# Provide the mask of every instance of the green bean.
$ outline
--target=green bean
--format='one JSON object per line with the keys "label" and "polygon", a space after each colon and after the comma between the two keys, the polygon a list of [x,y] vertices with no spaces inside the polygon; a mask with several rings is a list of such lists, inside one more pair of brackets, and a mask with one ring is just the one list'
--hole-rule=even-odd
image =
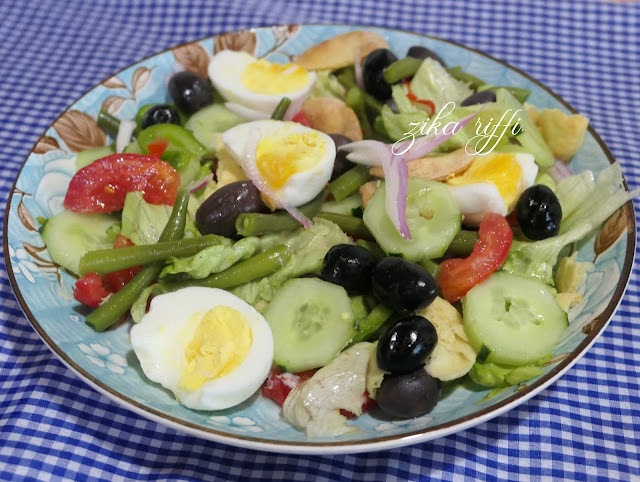
{"label": "green bean", "polygon": [[161,293],[164,293],[191,286],[204,286],[214,288],[227,289],[235,287],[263,277],[273,273],[283,267],[291,255],[289,248],[285,245],[279,245],[275,247],[233,265],[220,273],[213,274],[203,279],[172,282],[169,281],[161,282],[159,289]]}
{"label": "green bean", "polygon": [[469,84],[470,88],[476,91],[482,86],[486,85],[486,82],[462,70],[460,66],[447,69],[447,71],[450,75],[456,79]]}
{"label": "green bean", "polygon": [[358,165],[345,172],[328,185],[328,189],[336,201],[341,201],[357,191],[361,185],[372,179],[372,177],[369,173],[369,168],[366,166]]}
{"label": "green bean", "polygon": [[[337,76],[339,82],[347,91],[353,87],[358,87],[355,79],[355,75],[353,69],[346,69]],[[365,92],[361,91],[363,100],[365,105],[370,109],[376,113],[380,112],[384,104],[372,96]]]}
{"label": "green bean", "polygon": [[361,218],[353,216],[335,213],[325,212],[320,211],[317,215],[318,218],[324,219],[335,223],[343,231],[348,235],[354,238],[360,239],[373,240],[373,237]]}
{"label": "green bean", "polygon": [[374,307],[367,317],[356,325],[357,332],[350,344],[354,344],[359,342],[368,340],[386,322],[392,314],[392,310],[383,304],[381,303]]}
{"label": "green bean", "polygon": [[478,235],[477,231],[461,230],[455,237],[447,249],[446,254],[447,256],[458,257],[466,257],[470,255],[478,239]]}
{"label": "green bean", "polygon": [[106,111],[100,110],[98,114],[97,120],[98,126],[102,128],[105,132],[113,137],[116,137],[119,129],[120,120]]}
{"label": "green bean", "polygon": [[385,257],[386,257],[386,253],[382,249],[376,242],[364,239],[357,239],[356,244],[368,250],[373,256],[376,261],[379,261]]}
{"label": "green bean", "polygon": [[356,321],[363,321],[368,315],[370,311],[367,305],[366,298],[363,294],[350,297],[351,310]]}
{"label": "green bean", "polygon": [[[163,262],[156,262],[142,268],[134,278],[130,281],[119,291],[113,294],[97,308],[87,316],[87,322],[93,326],[96,331],[101,332],[108,328],[126,314],[145,288],[151,284],[159,275],[163,267]],[[185,227],[189,194],[187,190],[180,189],[168,221],[160,236],[159,241],[170,241],[179,239],[183,236]]]}
{"label": "green bean", "polygon": [[347,93],[346,104],[353,109],[357,117],[361,127],[363,136],[366,139],[372,137],[373,131],[366,111],[366,107],[363,92],[358,86],[354,87],[351,87]]}
{"label": "green bean", "polygon": [[[245,213],[241,214],[236,218],[235,225],[236,230],[239,235],[244,237],[249,236],[257,236],[297,229],[301,224],[285,211],[280,213],[265,214],[259,213]],[[316,216],[326,197],[327,193],[324,189],[318,196],[311,201],[300,208],[301,212],[310,219]]]}
{"label": "green bean", "polygon": [[440,268],[440,266],[435,262],[432,260],[426,259],[419,262],[420,266],[426,270],[429,274],[431,274],[434,279],[437,279]]}
{"label": "green bean", "polygon": [[278,104],[272,114],[271,117],[272,120],[282,120],[285,114],[291,103],[290,99],[286,97],[283,97]]}
{"label": "green bean", "polygon": [[353,68],[345,68],[341,72],[337,74],[337,79],[340,84],[347,90],[353,87],[357,86],[355,78],[355,73]]}
{"label": "green bean", "polygon": [[138,245],[120,248],[97,250],[86,253],[80,260],[80,274],[94,272],[100,274],[105,274],[135,266],[144,265],[157,261],[167,260],[171,257],[191,256],[210,246],[221,244],[225,238],[215,235],[206,235],[193,238],[188,238],[145,245]]}
{"label": "green bean", "polygon": [[395,61],[385,69],[383,73],[384,80],[390,85],[406,78],[411,77],[416,73],[422,64],[423,60],[410,57],[408,57]]}

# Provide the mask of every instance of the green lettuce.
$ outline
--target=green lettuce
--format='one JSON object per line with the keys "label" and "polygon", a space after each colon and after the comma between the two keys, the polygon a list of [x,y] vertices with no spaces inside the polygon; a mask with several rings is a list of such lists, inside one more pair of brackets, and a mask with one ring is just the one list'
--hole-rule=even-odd
{"label": "green lettuce", "polygon": [[486,387],[497,388],[510,386],[519,384],[534,378],[542,374],[544,370],[541,366],[522,366],[514,367],[490,363],[475,362],[468,374],[472,381],[477,384]]}
{"label": "green lettuce", "polygon": [[249,237],[241,239],[234,244],[227,238],[220,237],[220,244],[211,246],[192,256],[181,258],[171,258],[170,262],[163,270],[160,276],[161,278],[168,275],[184,273],[189,275],[195,279],[203,279],[211,274],[220,272],[228,268],[237,262],[251,257],[258,249],[260,245],[260,240],[256,237]]}
{"label": "green lettuce", "polygon": [[126,196],[122,214],[122,223],[121,234],[137,245],[144,244],[152,244],[157,242],[169,218],[172,207],[167,205],[155,205],[147,203],[143,198],[143,193],[138,191],[133,192],[129,192]]}
{"label": "green lettuce", "polygon": [[458,104],[474,92],[467,84],[452,77],[440,63],[430,58],[423,61],[411,82],[411,89],[416,96],[420,99],[427,99],[434,102],[436,112],[443,108],[449,101]]}
{"label": "green lettuce", "polygon": [[548,284],[553,286],[553,269],[563,248],[582,239],[598,228],[619,208],[625,203],[640,194],[640,189],[629,193],[624,186],[621,168],[617,162],[600,173],[597,180],[588,185],[589,175],[581,174],[571,177],[583,180],[579,182],[568,178],[560,182],[556,190],[563,210],[567,208],[568,214],[561,222],[559,235],[539,241],[531,242],[514,240],[506,260],[501,269],[507,272],[540,278]]}
{"label": "green lettuce", "polygon": [[261,237],[261,252],[284,242],[293,254],[281,269],[267,277],[230,290],[236,295],[253,305],[259,311],[265,308],[275,292],[286,280],[312,273],[319,273],[325,256],[329,249],[336,244],[352,243],[349,238],[338,226],[331,222],[320,218],[315,218],[311,227],[307,229],[301,228],[296,231]]}
{"label": "green lettuce", "polygon": [[310,95],[312,98],[321,97],[333,97],[344,101],[346,98],[346,89],[341,85],[336,76],[332,74],[330,70],[323,70],[319,71],[316,71],[316,80]]}

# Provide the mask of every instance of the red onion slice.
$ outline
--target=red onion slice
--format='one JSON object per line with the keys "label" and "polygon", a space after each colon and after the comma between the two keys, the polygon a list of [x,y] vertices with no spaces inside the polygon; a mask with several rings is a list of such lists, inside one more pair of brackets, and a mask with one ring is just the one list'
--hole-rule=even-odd
{"label": "red onion slice", "polygon": [[408,166],[401,156],[390,155],[382,164],[385,176],[386,195],[385,200],[385,204],[386,210],[392,222],[402,237],[407,240],[411,240],[411,236],[406,217],[408,182]]}
{"label": "red onion slice", "polygon": [[205,187],[213,180],[213,173],[211,173],[198,180],[195,180],[189,184],[188,189],[190,193],[192,193],[196,192]]}
{"label": "red onion slice", "polygon": [[136,122],[132,120],[124,119],[126,120],[121,120],[119,126],[116,138],[116,152],[119,153],[123,152],[126,146],[131,142],[132,136],[134,131],[137,126]]}
{"label": "red onion slice", "polygon": [[362,65],[360,54],[360,49],[356,49],[354,60],[354,70],[355,80],[357,85],[360,89],[365,90]]}
{"label": "red onion slice", "polygon": [[568,166],[562,161],[556,160],[555,164],[551,167],[549,171],[548,170],[549,174],[556,182],[562,179],[570,176],[573,174],[570,170]]}
{"label": "red onion slice", "polygon": [[302,106],[307,97],[301,98],[291,102],[285,113],[283,117],[283,121],[291,121],[295,116],[297,114],[302,110]]}
{"label": "red onion slice", "polygon": [[383,165],[383,161],[388,158],[392,153],[390,145],[384,143],[379,141],[371,140],[363,140],[346,144],[338,147],[338,150],[348,152],[347,157],[348,160],[355,163],[370,166],[379,166]]}

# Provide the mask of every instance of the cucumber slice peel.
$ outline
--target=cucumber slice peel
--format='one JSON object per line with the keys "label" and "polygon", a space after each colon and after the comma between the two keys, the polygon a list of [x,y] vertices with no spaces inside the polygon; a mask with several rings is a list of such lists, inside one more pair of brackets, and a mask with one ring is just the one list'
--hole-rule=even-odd
{"label": "cucumber slice peel", "polygon": [[386,211],[385,203],[386,191],[385,183],[381,183],[364,211],[363,219],[366,225],[378,243],[387,254],[398,255],[412,261],[419,261],[438,258],[444,255],[445,251],[461,228],[461,214],[454,200],[447,187],[441,183],[413,177],[409,179],[408,186],[407,209],[406,215],[412,240],[405,240],[397,231]]}
{"label": "cucumber slice peel", "polygon": [[567,314],[557,303],[553,289],[538,279],[508,273],[498,272],[470,290],[462,301],[464,328],[476,352],[481,353],[485,362],[516,366],[533,364],[551,353],[568,326]]}
{"label": "cucumber slice peel", "polygon": [[271,327],[274,339],[274,362],[286,371],[294,373],[324,366],[337,356],[350,342],[355,334],[354,319],[350,300],[344,288],[318,279],[310,278],[296,278],[286,281],[276,293],[264,314],[265,318]]}
{"label": "cucumber slice peel", "polygon": [[75,274],[79,274],[79,261],[86,252],[101,249],[107,249],[114,246],[106,231],[117,222],[116,218],[108,214],[99,213],[89,214],[82,214],[70,211],[64,211],[48,219],[42,230],[41,235],[52,261]]}

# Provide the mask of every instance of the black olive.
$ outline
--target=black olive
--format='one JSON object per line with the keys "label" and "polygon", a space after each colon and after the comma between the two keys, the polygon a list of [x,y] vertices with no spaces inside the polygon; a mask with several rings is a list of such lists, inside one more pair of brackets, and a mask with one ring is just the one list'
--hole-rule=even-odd
{"label": "black olive", "polygon": [[435,327],[426,318],[419,316],[411,316],[400,320],[390,327],[379,339],[376,357],[378,366],[383,370],[393,373],[409,373],[424,365],[426,359],[432,352],[437,344],[438,338]]}
{"label": "black olive", "polygon": [[213,88],[209,80],[187,71],[183,71],[176,74],[171,77],[168,84],[169,93],[172,98],[179,109],[190,115],[207,106],[213,103]]}
{"label": "black olive", "polygon": [[361,292],[368,292],[371,287],[371,277],[376,263],[374,257],[368,250],[361,246],[345,244],[340,244],[332,247],[327,253],[324,258],[321,274],[323,279],[328,282],[342,286],[350,293]]}
{"label": "black olive", "polygon": [[384,101],[391,97],[391,87],[384,79],[383,73],[385,68],[399,59],[388,49],[376,49],[370,53],[365,59],[362,69],[363,79],[365,90],[380,101]]}
{"label": "black olive", "polygon": [[177,111],[173,106],[166,104],[159,104],[151,107],[144,113],[141,123],[141,128],[144,129],[156,124],[167,123],[180,125],[181,123],[180,117]]}
{"label": "black olive", "polygon": [[260,192],[250,181],[238,181],[222,187],[205,200],[196,211],[196,224],[201,234],[214,234],[230,238],[238,238],[235,222],[239,214],[250,212],[269,212],[268,208],[261,199]]}
{"label": "black olive", "polygon": [[409,48],[406,56],[409,57],[415,58],[420,60],[424,60],[428,58],[431,58],[441,64],[445,69],[447,66],[443,59],[437,54],[431,50],[425,47],[421,46],[413,46]]}
{"label": "black olive", "polygon": [[430,376],[422,367],[408,374],[392,375],[385,375],[381,384],[376,393],[376,402],[380,409],[391,416],[403,419],[418,417],[431,411],[437,405],[441,392],[441,386],[440,381]]}
{"label": "black olive", "polygon": [[495,92],[491,90],[486,90],[472,94],[463,100],[460,104],[462,106],[468,106],[495,102],[497,98]]}
{"label": "black olive", "polygon": [[562,218],[562,209],[559,200],[553,191],[545,185],[540,184],[532,186],[524,191],[521,195],[516,205],[516,213],[517,219],[523,234],[529,239],[534,240],[542,240],[557,235],[559,231]]}
{"label": "black olive", "polygon": [[340,134],[330,134],[330,136],[333,140],[335,144],[336,150],[336,156],[330,181],[332,181],[348,170],[356,165],[347,159],[347,153],[343,151],[338,151],[337,148],[341,146],[352,142],[352,140],[345,136]]}
{"label": "black olive", "polygon": [[386,257],[377,264],[373,272],[372,281],[373,293],[394,311],[403,314],[411,314],[429,305],[435,298],[437,294],[437,285],[432,275],[416,264],[397,257]]}

